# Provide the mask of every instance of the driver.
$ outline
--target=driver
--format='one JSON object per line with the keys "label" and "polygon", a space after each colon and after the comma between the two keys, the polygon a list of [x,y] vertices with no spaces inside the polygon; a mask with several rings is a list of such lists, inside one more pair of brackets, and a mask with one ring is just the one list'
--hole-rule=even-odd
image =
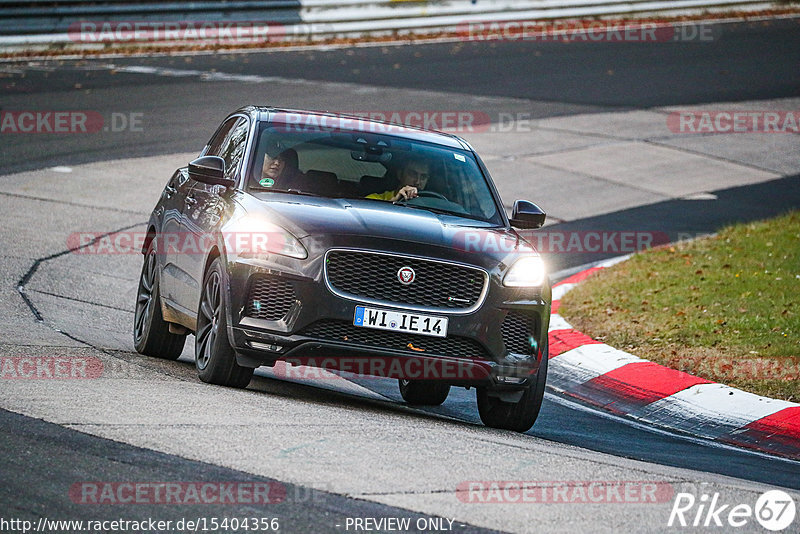
{"label": "driver", "polygon": [[365,198],[390,201],[395,202],[401,200],[409,200],[418,196],[418,191],[424,190],[428,182],[429,176],[429,165],[427,161],[420,159],[408,159],[401,169],[398,179],[398,189],[385,191],[384,193],[374,193],[369,195]]}
{"label": "driver", "polygon": [[273,157],[266,153],[264,159],[261,171],[261,176],[257,183],[263,187],[272,187],[277,182],[279,182],[279,187],[286,188],[292,185],[303,174],[299,171],[298,164],[298,154],[294,149],[290,148]]}

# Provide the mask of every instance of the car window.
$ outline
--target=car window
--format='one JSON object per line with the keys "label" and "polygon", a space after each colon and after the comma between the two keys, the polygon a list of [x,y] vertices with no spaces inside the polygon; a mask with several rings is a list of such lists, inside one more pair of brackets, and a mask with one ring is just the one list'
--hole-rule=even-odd
{"label": "car window", "polygon": [[297,191],[330,197],[385,201],[391,199],[411,171],[425,176],[425,185],[420,187],[419,197],[410,200],[405,204],[410,207],[497,223],[502,223],[500,209],[489,185],[474,156],[470,151],[384,134],[306,129],[302,131],[274,124],[261,126],[255,146],[253,162],[247,183],[250,190]]}
{"label": "car window", "polygon": [[316,169],[323,170],[336,174],[339,180],[358,182],[362,176],[384,176],[387,171],[386,167],[377,162],[359,161],[353,159],[349,151],[338,148],[311,143],[304,143],[296,147],[299,161],[299,169],[304,172]]}
{"label": "car window", "polygon": [[217,130],[207,145],[204,155],[219,155],[220,148],[224,143],[228,136],[232,128],[236,125],[239,120],[239,117],[234,117],[225,121]]}
{"label": "car window", "polygon": [[226,177],[234,178],[236,174],[244,154],[246,146],[247,135],[249,130],[247,118],[241,117],[234,117],[225,122],[209,143],[206,155],[214,155],[222,157],[225,162]]}

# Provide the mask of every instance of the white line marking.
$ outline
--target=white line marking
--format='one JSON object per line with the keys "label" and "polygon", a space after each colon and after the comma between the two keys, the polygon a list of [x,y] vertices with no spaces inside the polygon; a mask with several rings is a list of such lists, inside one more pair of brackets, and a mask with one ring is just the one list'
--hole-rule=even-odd
{"label": "white line marking", "polygon": [[705,192],[700,193],[696,193],[688,195],[681,197],[682,200],[717,200],[718,198],[716,194]]}
{"label": "white line marking", "polygon": [[552,363],[559,364],[572,381],[577,380],[583,382],[612,371],[630,363],[647,361],[638,357],[605,344],[594,343],[581,346],[565,352],[553,358]]}
{"label": "white line marking", "polygon": [[710,438],[714,438],[744,427],[748,424],[787,408],[799,406],[798,404],[782,400],[768,398],[734,388],[723,384],[713,383],[709,384],[698,384],[647,405],[637,412],[638,419],[663,426],[665,421],[681,420],[681,426]]}
{"label": "white line marking", "polygon": [[231,82],[229,81],[248,83],[280,83],[290,81],[301,84],[312,84],[316,85],[320,83],[302,79],[292,80],[283,77],[273,76],[250,75],[230,73],[205,71],[190,69],[180,69],[145,66],[125,66],[110,64],[105,64],[105,68],[119,73],[142,74],[169,77],[198,77],[202,81],[217,82],[215,81]]}
{"label": "white line marking", "polygon": [[563,296],[577,285],[573,283],[569,283],[567,284],[563,284],[553,287],[552,292],[552,300],[560,300]]}
{"label": "white line marking", "polygon": [[551,314],[550,322],[548,331],[561,330],[570,330],[574,328],[562,317],[558,314]]}
{"label": "white line marking", "polygon": [[603,268],[609,268],[630,258],[634,254],[625,254],[627,255],[620,256],[603,261],[596,266]]}
{"label": "white line marking", "polygon": [[678,433],[669,429],[655,426],[649,423],[645,423],[590,407],[568,399],[559,394],[547,391],[544,395],[547,399],[570,409],[588,413],[642,430],[646,432],[670,437],[705,446],[754,455],[766,459],[788,463],[792,466],[800,466],[800,461],[772,455],[758,451],[730,445],[699,437]]}

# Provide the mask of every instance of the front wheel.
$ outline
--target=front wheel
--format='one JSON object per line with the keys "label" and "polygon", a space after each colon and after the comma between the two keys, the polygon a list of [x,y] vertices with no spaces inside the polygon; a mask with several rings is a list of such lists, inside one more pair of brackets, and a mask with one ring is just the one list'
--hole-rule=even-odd
{"label": "front wheel", "polygon": [[547,373],[548,351],[546,347],[535,378],[531,379],[529,384],[525,389],[520,399],[516,402],[506,402],[491,394],[485,387],[477,388],[477,401],[479,414],[482,421],[487,427],[525,432],[533,426],[538,416],[543,400]]}
{"label": "front wheel", "polygon": [[399,387],[401,395],[408,404],[415,405],[431,405],[435,406],[440,405],[445,401],[449,393],[450,385],[432,380],[413,380],[399,379]]}
{"label": "front wheel", "polygon": [[137,351],[142,354],[169,360],[177,360],[181,355],[185,342],[186,334],[174,334],[169,332],[169,325],[163,318],[160,302],[160,294],[156,250],[157,252],[156,239],[153,239],[146,252],[138,287],[133,330],[134,346]]}
{"label": "front wheel", "polygon": [[251,380],[254,369],[237,365],[235,353],[228,339],[225,306],[225,293],[223,289],[223,275],[221,260],[217,257],[209,267],[204,277],[203,288],[200,300],[195,338],[195,361],[199,377],[203,382],[235,388],[245,388]]}

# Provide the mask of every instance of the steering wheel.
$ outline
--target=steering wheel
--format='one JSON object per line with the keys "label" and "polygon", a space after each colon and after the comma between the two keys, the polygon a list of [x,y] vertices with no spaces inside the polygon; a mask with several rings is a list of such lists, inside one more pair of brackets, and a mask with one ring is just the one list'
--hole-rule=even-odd
{"label": "steering wheel", "polygon": [[443,195],[439,193],[434,191],[424,190],[418,190],[417,195],[419,197],[423,197],[436,198],[448,201],[448,199]]}

